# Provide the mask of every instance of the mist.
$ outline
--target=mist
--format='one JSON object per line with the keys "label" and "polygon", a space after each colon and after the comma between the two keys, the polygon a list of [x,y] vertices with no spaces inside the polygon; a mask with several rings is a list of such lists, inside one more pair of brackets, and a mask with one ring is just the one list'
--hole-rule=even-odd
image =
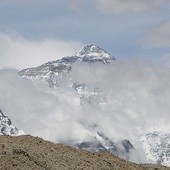
{"label": "mist", "polygon": [[[169,105],[170,97],[170,70],[168,68],[145,62],[129,60],[130,61],[117,61],[112,64],[75,64],[71,72],[67,75],[59,80],[59,88],[49,88],[45,82],[34,82],[18,76],[18,70],[6,68],[0,70],[0,107],[4,112],[12,120],[13,125],[29,134],[40,137],[55,142],[73,143],[76,141],[82,141],[93,135],[97,132],[100,132],[104,134],[113,141],[117,141],[121,139],[129,139],[137,150],[131,155],[133,160],[140,162],[146,161],[140,153],[144,152],[139,141],[139,136],[148,132],[157,131],[163,133],[169,133],[170,129],[169,120],[170,122],[170,103]],[[76,82],[87,84],[89,89],[100,88],[102,99],[104,98],[104,102],[95,104],[96,96],[94,95],[93,103],[91,103],[86,100],[80,101],[81,95],[77,93],[78,92],[71,87]]]}

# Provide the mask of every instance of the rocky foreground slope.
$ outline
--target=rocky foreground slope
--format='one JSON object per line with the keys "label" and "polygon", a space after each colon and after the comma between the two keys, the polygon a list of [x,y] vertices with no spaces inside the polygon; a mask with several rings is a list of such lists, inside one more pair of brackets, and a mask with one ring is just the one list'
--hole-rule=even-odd
{"label": "rocky foreground slope", "polygon": [[23,136],[13,137],[4,135],[0,137],[0,169],[5,170],[31,170],[29,169],[36,170],[60,170],[75,169],[80,170],[78,169],[90,170],[94,169],[95,170],[136,170],[161,170],[165,169],[166,170],[170,169],[170,168],[162,166],[154,165],[138,165],[124,160],[119,158],[112,155],[107,152],[96,153],[92,153],[84,150],[80,150],[69,147],[62,144],[53,144],[55,143],[45,141],[40,138],[36,138],[31,136]]}

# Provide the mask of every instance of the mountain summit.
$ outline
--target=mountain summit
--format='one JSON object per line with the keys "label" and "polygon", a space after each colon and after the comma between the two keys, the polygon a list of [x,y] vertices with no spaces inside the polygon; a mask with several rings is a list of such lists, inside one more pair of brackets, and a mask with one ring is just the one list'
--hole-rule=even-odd
{"label": "mountain summit", "polygon": [[112,56],[108,53],[108,52],[97,45],[93,44],[89,44],[89,45],[84,46],[80,51],[72,55],[65,57],[64,57],[59,60],[56,61],[59,62],[65,62],[69,63],[71,62],[73,63],[78,61],[82,63],[84,62],[89,63],[95,63],[93,62],[98,63],[96,62],[105,63],[110,63],[115,60],[117,60]]}
{"label": "mountain summit", "polygon": [[43,80],[48,82],[50,87],[53,87],[58,86],[56,80],[59,77],[61,77],[67,74],[71,71],[74,64],[79,63],[79,64],[84,63],[92,64],[97,63],[105,64],[109,64],[115,61],[116,59],[108,53],[107,52],[107,51],[94,44],[90,44],[85,46],[78,52],[72,55],[64,57],[55,61],[53,61],[49,62],[37,67],[24,69],[20,71],[19,70],[19,75],[22,77],[28,78],[34,80]]}
{"label": "mountain summit", "polygon": [[83,58],[84,56],[87,60],[87,57],[90,61],[91,60],[93,59],[94,61],[101,60],[111,59],[115,60],[114,56],[113,58],[108,52],[107,54],[107,51],[101,48],[97,45],[93,44],[90,44],[85,46],[74,56],[81,57]]}

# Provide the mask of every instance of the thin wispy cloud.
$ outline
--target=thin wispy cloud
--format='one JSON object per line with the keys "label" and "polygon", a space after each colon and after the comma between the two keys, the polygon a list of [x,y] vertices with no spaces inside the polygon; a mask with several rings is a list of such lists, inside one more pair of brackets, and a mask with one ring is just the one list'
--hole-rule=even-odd
{"label": "thin wispy cloud", "polygon": [[156,25],[152,28],[145,34],[143,39],[140,42],[141,45],[148,48],[169,48],[170,46],[170,21],[165,21],[167,22],[163,22],[157,25]]}
{"label": "thin wispy cloud", "polygon": [[135,0],[125,0],[127,1],[123,0],[96,0],[97,5],[99,10],[100,10],[104,13],[115,13],[119,14],[119,13],[140,12],[148,11],[151,7],[151,4],[147,1],[143,0],[145,1]]}
{"label": "thin wispy cloud", "polygon": [[165,4],[169,2],[166,0],[141,0],[143,1],[139,0],[94,0],[90,2],[91,1],[81,1],[81,6],[80,3],[80,2],[76,0],[72,0],[71,3],[75,5],[80,8],[80,7],[83,8],[84,5],[95,5],[93,6],[96,8],[101,12],[107,14],[121,14],[126,13],[124,14],[131,13],[138,13],[155,11],[155,10],[159,9],[159,7],[165,3]]}
{"label": "thin wispy cloud", "polygon": [[167,5],[165,4],[169,2],[166,0],[161,0],[163,1],[157,0],[123,0],[95,0],[99,10],[100,10],[104,13],[120,14],[125,13],[125,14],[130,13],[135,13],[150,12],[148,13],[158,10],[161,5]]}
{"label": "thin wispy cloud", "polygon": [[49,61],[56,60],[61,57],[69,55],[76,52],[81,46],[82,48],[82,44],[81,42],[71,41],[52,39],[51,39],[29,40],[24,38],[21,36],[15,33],[11,34],[8,34],[0,33],[0,61],[1,59],[0,67],[11,67],[19,69],[28,67],[37,66],[44,63]]}

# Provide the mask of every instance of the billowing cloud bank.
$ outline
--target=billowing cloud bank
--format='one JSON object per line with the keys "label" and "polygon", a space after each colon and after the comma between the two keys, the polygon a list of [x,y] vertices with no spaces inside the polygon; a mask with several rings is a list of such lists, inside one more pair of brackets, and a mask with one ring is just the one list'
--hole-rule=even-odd
{"label": "billowing cloud bank", "polygon": [[[113,64],[107,65],[95,64],[97,65],[78,65],[73,68],[71,74],[60,80],[60,87],[57,89],[49,89],[47,86],[40,83],[39,86],[34,86],[31,81],[18,77],[17,70],[3,69],[0,70],[0,98],[1,108],[12,119],[14,125],[28,133],[50,140],[57,142],[72,142],[82,140],[88,136],[90,131],[86,130],[96,124],[95,130],[102,132],[111,139],[115,141],[119,139],[127,138],[132,142],[135,147],[138,145],[137,141],[140,135],[149,131],[160,131],[166,133],[168,133],[170,129],[169,123],[170,117],[169,113],[170,109],[170,92],[169,88],[170,82],[170,71],[150,65],[131,61],[122,63],[117,62]],[[92,104],[87,101],[80,105],[79,100],[79,96],[76,91],[69,87],[74,81],[88,84],[90,88],[98,87],[103,91],[103,95],[106,96],[106,102],[98,106]],[[140,154],[139,161],[143,159]],[[89,128],[84,127],[85,123]]]}

